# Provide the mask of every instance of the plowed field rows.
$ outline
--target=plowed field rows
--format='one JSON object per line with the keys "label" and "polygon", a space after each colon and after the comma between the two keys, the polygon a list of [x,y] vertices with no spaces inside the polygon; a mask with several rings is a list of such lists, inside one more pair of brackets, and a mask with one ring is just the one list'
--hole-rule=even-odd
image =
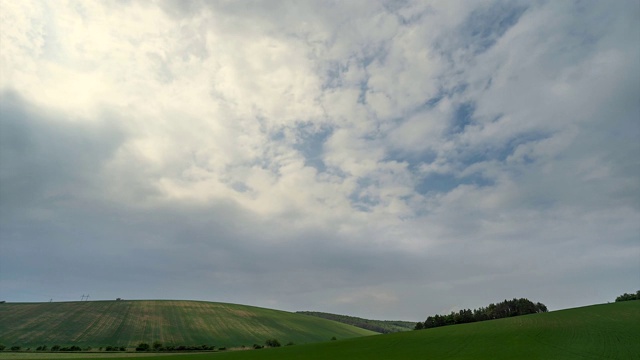
{"label": "plowed field rows", "polygon": [[141,342],[159,341],[166,345],[211,345],[228,347],[263,343],[268,338],[276,338],[285,343],[290,341],[300,344],[327,340],[334,336],[341,339],[374,334],[368,331],[347,325],[308,316],[268,309],[240,305],[192,301],[91,301],[87,302],[42,303],[12,303],[0,304],[0,343],[10,346],[15,344],[27,347],[60,345],[99,346],[113,345],[134,346]]}

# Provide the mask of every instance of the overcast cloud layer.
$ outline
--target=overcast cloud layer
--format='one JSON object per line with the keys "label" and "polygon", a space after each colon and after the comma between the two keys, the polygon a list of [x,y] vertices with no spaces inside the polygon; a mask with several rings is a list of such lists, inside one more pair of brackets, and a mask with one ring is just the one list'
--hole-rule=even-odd
{"label": "overcast cloud layer", "polygon": [[82,293],[97,299],[195,299],[241,303],[287,310],[318,310],[373,318],[423,320],[427,315],[462,308],[474,308],[507,298],[526,297],[555,309],[606,302],[640,285],[640,1],[383,1],[109,1],[0,1],[0,299],[10,301],[80,300]]}

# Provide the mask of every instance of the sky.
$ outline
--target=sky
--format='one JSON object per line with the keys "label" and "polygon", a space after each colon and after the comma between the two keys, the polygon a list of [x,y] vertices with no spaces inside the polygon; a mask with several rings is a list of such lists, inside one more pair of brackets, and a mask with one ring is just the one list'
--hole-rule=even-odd
{"label": "sky", "polygon": [[31,302],[109,299],[186,299],[238,303],[291,311],[314,310],[378,319],[424,320],[427,316],[522,297],[545,304],[552,310],[609,302],[620,294],[640,290],[640,2],[634,1],[259,1],[20,1],[0,0],[0,300]]}

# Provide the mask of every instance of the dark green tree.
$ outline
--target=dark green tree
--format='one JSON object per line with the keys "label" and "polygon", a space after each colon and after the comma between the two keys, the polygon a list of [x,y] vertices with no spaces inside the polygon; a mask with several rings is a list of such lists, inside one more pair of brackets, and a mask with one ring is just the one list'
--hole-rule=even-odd
{"label": "dark green tree", "polygon": [[539,313],[544,313],[548,311],[546,306],[543,304],[539,302],[537,303],[536,304],[536,312]]}
{"label": "dark green tree", "polygon": [[269,347],[279,347],[281,346],[280,342],[277,339],[273,338],[275,339],[270,339],[266,340],[265,345]]}
{"label": "dark green tree", "polygon": [[635,294],[631,294],[625,293],[622,295],[618,296],[615,300],[615,302],[619,302],[626,301],[636,300],[640,299],[640,297],[638,297],[638,294],[640,294],[640,290]]}
{"label": "dark green tree", "polygon": [[146,343],[141,343],[136,347],[136,351],[149,351],[150,347],[150,345]]}
{"label": "dark green tree", "polygon": [[439,315],[429,316],[421,326],[416,324],[415,329],[417,330],[456,324],[460,324],[523,315],[543,312],[547,312],[546,306],[541,303],[534,303],[525,298],[515,299],[509,300],[505,300],[496,304],[490,304],[486,307],[481,307],[475,310],[465,309],[445,315]]}

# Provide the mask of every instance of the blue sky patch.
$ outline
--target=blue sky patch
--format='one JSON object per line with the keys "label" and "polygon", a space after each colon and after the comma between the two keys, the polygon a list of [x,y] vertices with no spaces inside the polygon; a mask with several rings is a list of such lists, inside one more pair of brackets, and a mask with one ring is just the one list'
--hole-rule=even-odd
{"label": "blue sky patch", "polygon": [[484,52],[494,45],[502,35],[517,23],[527,8],[524,6],[510,2],[496,2],[490,6],[473,11],[461,27],[460,31],[462,40],[466,42],[465,47],[471,48],[476,55]]}
{"label": "blue sky patch", "polygon": [[478,174],[467,176],[461,178],[451,174],[438,174],[434,173],[424,178],[416,184],[415,188],[417,192],[424,195],[430,193],[447,193],[461,185],[474,185],[480,187],[490,186],[494,184],[494,182]]}
{"label": "blue sky patch", "polygon": [[315,167],[320,172],[326,172],[326,166],[323,160],[323,147],[325,142],[333,134],[333,129],[328,127],[325,128],[315,129],[308,125],[302,125],[297,128],[298,133],[297,138],[298,142],[292,146],[303,155],[305,159],[305,166]]}
{"label": "blue sky patch", "polygon": [[457,134],[465,132],[465,127],[471,124],[473,119],[473,114],[475,110],[475,104],[472,102],[464,102],[466,103],[459,104],[454,112],[454,113],[450,130],[450,134]]}

